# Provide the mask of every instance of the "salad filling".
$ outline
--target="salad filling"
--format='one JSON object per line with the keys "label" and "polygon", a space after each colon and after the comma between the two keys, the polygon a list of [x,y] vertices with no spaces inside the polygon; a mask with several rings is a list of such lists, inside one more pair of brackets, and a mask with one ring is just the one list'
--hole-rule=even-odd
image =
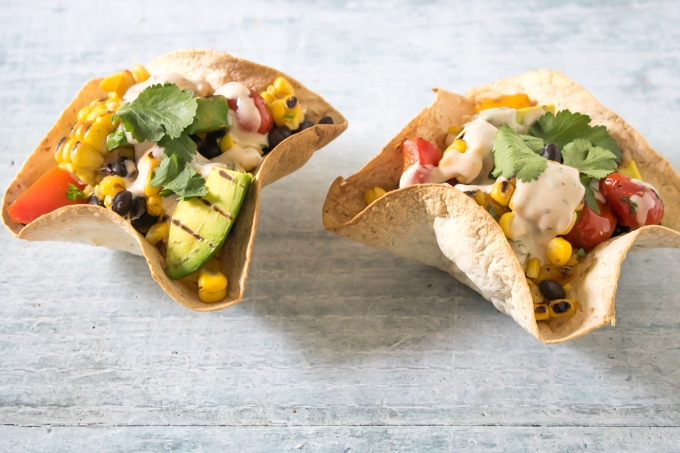
{"label": "salad filling", "polygon": [[[451,125],[448,131],[445,150],[440,150],[435,143],[419,137],[409,137],[401,142],[404,165],[398,188],[419,184],[450,184],[470,196],[498,222],[524,271],[532,294],[536,320],[541,321],[572,315],[578,309],[578,302],[571,292],[570,282],[576,268],[588,252],[611,237],[648,225],[658,225],[662,220],[664,209],[657,190],[651,185],[642,181],[634,160],[623,161],[621,151],[604,126],[591,125],[589,116],[567,110],[556,111],[552,105],[534,105],[527,95],[520,93],[479,100],[473,116],[463,125]],[[368,204],[386,193],[381,187],[373,187],[364,194]]]}
{"label": "salad filling", "polygon": [[[258,93],[242,83],[231,81],[214,88],[206,80],[191,80],[175,73],[150,74],[144,66],[139,65],[101,79],[100,88],[108,94],[105,98],[94,101],[80,109],[69,133],[60,140],[54,149],[57,166],[38,179],[7,207],[8,216],[16,223],[27,224],[63,206],[87,203],[109,209],[124,218],[166,257],[166,274],[173,279],[187,279],[197,284],[199,299],[204,302],[218,302],[226,296],[228,283],[218,261],[224,241],[237,217],[255,171],[269,152],[288,137],[314,125],[305,115],[305,107],[297,98],[292,84],[284,77],[276,77],[263,92]],[[318,123],[333,124],[332,117],[322,117]]]}

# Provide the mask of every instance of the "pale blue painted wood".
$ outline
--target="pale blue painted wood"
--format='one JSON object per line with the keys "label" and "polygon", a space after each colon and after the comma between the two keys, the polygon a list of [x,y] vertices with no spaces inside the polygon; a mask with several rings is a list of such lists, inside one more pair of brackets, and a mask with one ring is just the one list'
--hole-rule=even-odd
{"label": "pale blue painted wood", "polygon": [[444,274],[325,233],[319,216],[327,188],[335,177],[354,173],[432,98],[431,87],[462,91],[478,84],[538,67],[561,69],[640,130],[653,147],[680,169],[677,123],[680,112],[680,8],[672,1],[624,2],[484,2],[262,2],[201,2],[189,20],[187,7],[160,1],[106,3],[6,0],[0,6],[0,183],[3,191],[26,156],[84,81],[179,48],[206,46],[283,69],[325,97],[349,119],[351,128],[299,171],[263,191],[262,209],[246,300],[229,310],[208,314],[193,313],[174,303],[150,278],[145,264],[137,257],[84,246],[18,241],[2,230],[0,244],[0,451],[532,451],[674,451],[680,439],[680,314],[680,252],[660,250],[635,254],[625,262],[617,298],[617,327],[606,327],[568,344],[542,346],[484,300]]}

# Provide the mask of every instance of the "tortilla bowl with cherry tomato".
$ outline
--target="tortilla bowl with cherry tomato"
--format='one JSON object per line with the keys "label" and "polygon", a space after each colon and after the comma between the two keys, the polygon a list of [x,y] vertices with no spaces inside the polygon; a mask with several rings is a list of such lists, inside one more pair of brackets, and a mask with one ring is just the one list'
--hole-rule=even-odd
{"label": "tortilla bowl with cherry tomato", "polygon": [[464,96],[436,88],[436,101],[411,120],[375,157],[349,178],[338,177],[329,189],[323,209],[324,228],[339,235],[441,269],[489,300],[498,310],[512,317],[521,327],[543,343],[559,343],[571,340],[609,323],[615,325],[615,295],[622,262],[630,250],[680,246],[680,177],[667,160],[651,149],[642,136],[615,113],[600,104],[590,93],[558,71],[541,69],[471,89]]}

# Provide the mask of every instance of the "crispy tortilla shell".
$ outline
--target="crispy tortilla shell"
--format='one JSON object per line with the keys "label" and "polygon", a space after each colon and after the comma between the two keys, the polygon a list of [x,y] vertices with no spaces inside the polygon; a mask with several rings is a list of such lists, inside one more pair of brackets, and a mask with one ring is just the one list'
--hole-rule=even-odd
{"label": "crispy tortilla shell", "polygon": [[82,243],[123,251],[143,256],[147,261],[151,275],[172,298],[182,305],[196,311],[212,311],[226,308],[241,301],[244,295],[258,220],[261,189],[300,168],[319,150],[342,133],[347,127],[347,120],[326,101],[291,77],[274,69],[218,52],[206,50],[183,50],[159,57],[145,66],[152,73],[177,73],[189,79],[208,81],[214,89],[229,81],[239,81],[257,92],[263,91],[279,76],[284,76],[294,87],[296,96],[306,109],[307,118],[316,123],[323,116],[331,116],[334,124],[318,124],[292,135],[273,149],[254,172],[252,183],[239,215],[223,246],[222,266],[229,283],[227,297],[220,302],[204,303],[198,298],[196,283],[188,280],[171,280],[165,273],[164,257],[157,247],[151,245],[124,219],[110,210],[92,205],[77,205],[64,207],[41,217],[26,225],[13,222],[7,212],[7,207],[28,187],[45,172],[57,165],[54,156],[55,146],[61,137],[66,136],[75,122],[79,110],[92,101],[107,96],[99,87],[100,79],[93,79],[84,85],[27,159],[5,192],[2,203],[2,217],[4,225],[18,238],[34,241],[56,241]]}
{"label": "crispy tortilla shell", "polygon": [[[462,95],[436,89],[436,100],[412,120],[378,154],[356,173],[345,179],[339,176],[331,185],[323,207],[323,222],[326,229],[337,234],[443,270],[487,299],[500,311],[509,315],[523,328],[543,343],[558,343],[572,340],[606,324],[615,324],[615,296],[621,265],[628,251],[643,248],[680,247],[680,177],[666,160],[650,148],[640,134],[613,112],[604,107],[584,89],[559,72],[541,69],[473,89]],[[531,295],[523,270],[497,222],[469,196],[447,184],[428,184],[397,188],[403,165],[401,143],[406,138],[419,136],[435,142],[443,149],[447,128],[452,125],[462,125],[472,116],[475,100],[525,92],[536,104],[554,104],[557,110],[565,109],[590,115],[593,124],[605,125],[620,147],[625,159],[634,159],[644,180],[657,187],[666,207],[662,226],[647,226],[604,242],[587,254],[583,262],[578,265],[572,282],[573,294],[580,306],[573,316],[541,322],[535,320]],[[366,207],[364,191],[375,186],[383,187],[388,193]]]}

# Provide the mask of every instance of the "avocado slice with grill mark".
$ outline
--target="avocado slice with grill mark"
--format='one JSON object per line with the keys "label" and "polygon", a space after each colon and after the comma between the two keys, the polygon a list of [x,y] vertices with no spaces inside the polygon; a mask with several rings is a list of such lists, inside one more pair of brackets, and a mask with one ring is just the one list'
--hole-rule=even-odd
{"label": "avocado slice with grill mark", "polygon": [[207,195],[180,201],[177,205],[170,222],[166,256],[166,274],[173,279],[179,279],[195,271],[221,247],[235,220],[243,203],[252,178],[251,174],[215,167],[209,172],[206,182]]}

